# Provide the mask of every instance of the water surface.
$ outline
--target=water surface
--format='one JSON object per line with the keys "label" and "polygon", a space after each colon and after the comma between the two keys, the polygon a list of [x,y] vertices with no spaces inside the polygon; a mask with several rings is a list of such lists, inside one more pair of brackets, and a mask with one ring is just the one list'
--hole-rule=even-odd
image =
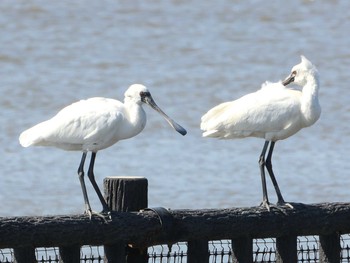
{"label": "water surface", "polygon": [[[148,86],[154,98],[164,111],[188,130],[188,135],[183,137],[172,130],[164,120],[150,108],[146,108],[148,123],[143,133],[132,139],[120,142],[112,147],[97,154],[95,173],[100,186],[104,177],[113,175],[144,176],[149,179],[149,205],[176,208],[222,208],[236,206],[253,206],[259,204],[262,198],[260,176],[257,161],[264,142],[260,139],[222,141],[201,138],[199,127],[200,118],[208,109],[221,102],[231,100],[258,89],[265,80],[276,81],[285,78],[303,54],[318,67],[321,77],[320,99],[323,111],[320,119],[315,125],[276,145],[274,160],[274,169],[286,201],[310,203],[329,201],[350,201],[349,188],[350,108],[349,99],[350,39],[347,34],[350,24],[349,2],[345,0],[333,1],[290,1],[287,6],[283,1],[243,1],[223,0],[213,2],[193,1],[116,1],[108,0],[93,3],[85,1],[3,0],[0,4],[0,86],[1,172],[0,197],[1,208],[0,216],[80,213],[83,209],[83,200],[76,172],[82,154],[49,148],[22,148],[17,141],[20,132],[43,120],[50,118],[61,108],[77,100],[95,96],[111,97],[122,100],[124,92],[131,83],[142,83]],[[91,203],[95,210],[101,209],[99,202],[89,186]],[[269,185],[271,201],[276,201],[271,185]]]}

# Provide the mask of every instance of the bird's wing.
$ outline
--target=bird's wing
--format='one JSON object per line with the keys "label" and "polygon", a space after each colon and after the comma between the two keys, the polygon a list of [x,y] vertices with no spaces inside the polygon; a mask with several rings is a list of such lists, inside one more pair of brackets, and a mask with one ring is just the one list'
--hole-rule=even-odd
{"label": "bird's wing", "polygon": [[92,98],[87,100],[82,100],[72,104],[64,108],[60,111],[50,120],[40,123],[24,132],[20,137],[26,137],[26,141],[31,145],[53,146],[65,149],[77,150],[90,138],[94,136],[100,129],[106,129],[112,120],[117,121],[124,118],[123,109],[123,105],[121,102],[114,100],[102,98]]}
{"label": "bird's wing", "polygon": [[259,137],[264,137],[266,133],[281,130],[287,127],[293,122],[293,116],[299,116],[295,112],[299,110],[298,97],[300,92],[279,87],[276,89],[264,88],[254,93],[249,94],[234,101],[221,104],[215,107],[202,117],[201,129],[204,131],[203,136],[206,137],[229,138],[238,138],[250,136]]}

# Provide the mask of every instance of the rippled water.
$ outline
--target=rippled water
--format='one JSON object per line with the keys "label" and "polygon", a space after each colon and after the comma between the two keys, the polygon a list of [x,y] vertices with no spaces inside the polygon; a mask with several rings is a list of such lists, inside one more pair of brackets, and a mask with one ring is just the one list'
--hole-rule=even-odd
{"label": "rippled water", "polygon": [[[130,84],[138,82],[148,86],[159,106],[188,130],[188,135],[183,137],[174,132],[158,114],[147,107],[148,125],[140,135],[98,153],[95,170],[100,185],[105,176],[117,175],[146,176],[149,181],[149,205],[176,208],[215,208],[258,205],[262,199],[260,177],[257,162],[263,143],[261,139],[222,141],[201,138],[199,127],[200,118],[208,109],[221,102],[235,99],[259,88],[264,80],[277,81],[288,75],[292,66],[298,63],[302,53],[318,67],[321,77],[320,99],[323,111],[320,119],[315,125],[276,145],[273,167],[286,201],[310,203],[328,201],[350,201],[349,187],[350,87],[348,82],[350,65],[350,40],[348,32],[350,24],[349,2],[345,0],[333,1],[259,1],[184,1],[180,0],[126,1],[83,1],[1,0],[0,5],[0,101],[1,153],[0,216],[80,213],[83,209],[83,200],[76,172],[82,154],[49,148],[22,148],[18,142],[18,135],[25,129],[52,116],[61,108],[77,100],[94,96],[112,97],[122,100],[124,92]],[[98,211],[101,205],[89,187],[93,207]],[[275,201],[274,194],[270,186],[270,198]]]}

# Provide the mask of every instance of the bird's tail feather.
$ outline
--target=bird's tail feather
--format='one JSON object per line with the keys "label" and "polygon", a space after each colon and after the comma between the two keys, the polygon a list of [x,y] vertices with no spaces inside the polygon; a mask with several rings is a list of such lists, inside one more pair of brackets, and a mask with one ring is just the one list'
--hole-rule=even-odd
{"label": "bird's tail feather", "polygon": [[20,134],[19,139],[20,144],[24,147],[28,147],[32,145],[37,145],[41,140],[42,142],[41,129],[40,124],[37,125],[27,130],[26,130]]}

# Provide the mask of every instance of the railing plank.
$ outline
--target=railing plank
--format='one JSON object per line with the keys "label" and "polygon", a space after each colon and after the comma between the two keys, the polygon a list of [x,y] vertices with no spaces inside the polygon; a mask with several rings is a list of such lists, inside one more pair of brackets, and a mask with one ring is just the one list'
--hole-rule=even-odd
{"label": "railing plank", "polygon": [[340,235],[337,233],[331,233],[333,234],[320,235],[319,238],[320,245],[319,248],[319,262],[322,263],[336,263],[340,262],[340,255],[341,251],[340,240]]}
{"label": "railing plank", "polygon": [[114,263],[112,262],[125,263],[126,261],[126,244],[123,242],[119,242],[121,243],[115,243],[111,245],[104,245],[104,262],[107,263]]}
{"label": "railing plank", "polygon": [[185,210],[168,210],[173,219],[173,235],[167,235],[166,230],[160,225],[159,217],[152,211],[128,212],[113,212],[111,221],[106,224],[100,217],[93,217],[91,221],[87,215],[72,215],[36,217],[0,217],[0,248],[8,248],[22,246],[45,247],[53,247],[68,246],[72,244],[82,245],[87,244],[94,245],[111,244],[123,241],[127,243],[137,244],[138,247],[170,243],[164,238],[172,236],[171,242],[207,239],[215,240],[230,239],[246,235],[256,238],[274,237],[286,235],[292,231],[297,236],[320,235],[335,232],[350,233],[350,203],[323,203],[325,204],[299,205],[294,204],[294,209],[284,208],[268,211],[260,207],[220,209]]}
{"label": "railing plank", "polygon": [[292,263],[297,262],[297,237],[293,235],[291,236],[287,236],[277,237],[276,240],[276,263]]}
{"label": "railing plank", "polygon": [[73,246],[60,247],[59,249],[60,263],[79,263],[80,261],[80,246],[76,245],[71,245]]}
{"label": "railing plank", "polygon": [[128,247],[127,259],[127,263],[147,263],[148,261],[148,259],[147,248],[143,249],[138,249],[130,247]]}
{"label": "railing plank", "polygon": [[190,240],[192,241],[188,241],[187,254],[187,262],[190,263],[205,263],[209,262],[209,254],[208,241],[206,240]]}
{"label": "railing plank", "polygon": [[147,246],[188,241],[188,263],[209,262],[208,240],[232,239],[233,262],[253,262],[252,238],[276,237],[276,263],[297,262],[297,236],[320,235],[319,258],[321,263],[331,263],[340,261],[340,233],[350,233],[350,203],[325,203],[308,205],[304,204],[293,204],[294,209],[284,208],[268,211],[261,207],[218,209],[186,210],[168,210],[163,214],[156,209],[138,211],[147,207],[147,178],[117,177],[110,177],[105,180],[106,201],[112,209],[112,220],[104,220],[100,217],[94,217],[90,220],[86,215],[72,215],[37,217],[0,217],[0,248],[14,248],[14,262],[35,262],[35,247],[59,247],[60,255],[60,263],[79,262],[80,252],[80,246],[85,244],[94,245],[105,245],[106,262],[143,263],[147,262]]}
{"label": "railing plank", "polygon": [[232,240],[232,253],[233,263],[252,263],[253,261],[253,243],[252,238],[245,236],[241,237],[240,237],[233,239]]}
{"label": "railing plank", "polygon": [[34,263],[38,261],[36,261],[35,252],[35,248],[33,247],[29,247],[29,246],[27,247],[20,247],[14,248],[14,263]]}

